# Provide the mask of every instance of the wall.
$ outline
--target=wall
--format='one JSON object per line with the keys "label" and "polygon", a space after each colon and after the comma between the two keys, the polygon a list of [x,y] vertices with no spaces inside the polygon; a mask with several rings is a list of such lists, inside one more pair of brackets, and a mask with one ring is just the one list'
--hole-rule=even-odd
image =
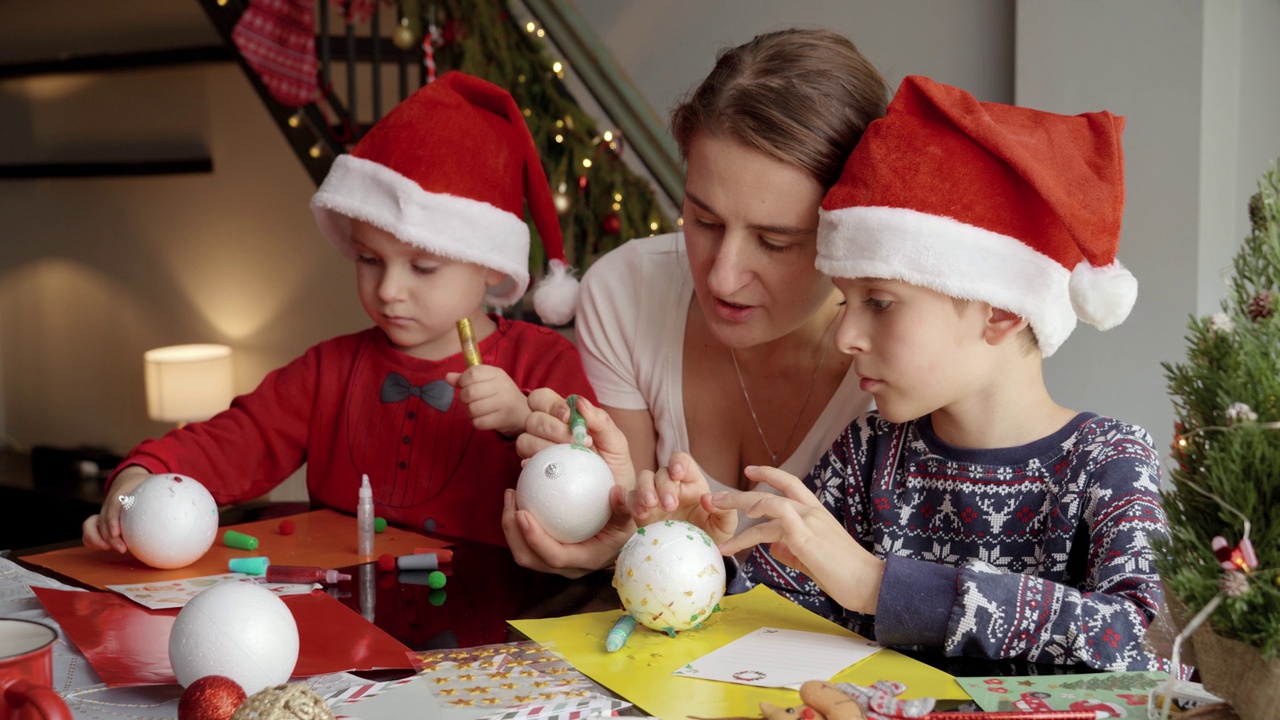
{"label": "wall", "polygon": [[[235,65],[209,65],[46,81],[0,81],[0,159],[121,153],[130,158],[208,150],[214,161],[213,174],[113,180],[0,181],[0,429],[23,444],[101,444],[120,451],[167,429],[145,417],[140,355],[151,346],[194,341],[225,342],[235,347],[236,389],[247,392],[268,372],[318,340],[365,326],[346,264],[319,238],[305,204],[314,189]],[[1122,256],[1143,283],[1139,303],[1130,322],[1110,334],[1083,327],[1049,364],[1050,385],[1062,402],[1140,422],[1167,447],[1171,414],[1158,362],[1179,359],[1186,316],[1216,306],[1213,278],[1245,229],[1242,212],[1257,175],[1280,152],[1278,95],[1267,75],[1277,63],[1280,5],[1272,0],[1133,0],[1127,2],[1028,0],[810,0],[783,4],[764,0],[584,0],[578,5],[660,116],[712,66],[716,50],[767,30],[793,25],[825,26],[848,34],[893,83],[914,72],[966,87],[982,98],[1074,112],[1105,107],[1128,116],[1129,196]],[[0,5],[0,59],[214,41],[196,3],[138,0],[127,18],[97,0],[8,0]]]}

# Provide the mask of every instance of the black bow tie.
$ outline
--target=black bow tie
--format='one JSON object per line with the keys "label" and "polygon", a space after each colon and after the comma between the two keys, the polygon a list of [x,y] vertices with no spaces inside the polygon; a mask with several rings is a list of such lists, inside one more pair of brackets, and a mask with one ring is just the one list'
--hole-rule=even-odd
{"label": "black bow tie", "polygon": [[451,405],[454,395],[454,388],[443,380],[434,381],[421,386],[415,386],[410,384],[405,377],[395,372],[389,372],[382,386],[380,398],[383,403],[393,403],[405,401],[409,396],[415,396],[430,406],[441,412],[447,411]]}

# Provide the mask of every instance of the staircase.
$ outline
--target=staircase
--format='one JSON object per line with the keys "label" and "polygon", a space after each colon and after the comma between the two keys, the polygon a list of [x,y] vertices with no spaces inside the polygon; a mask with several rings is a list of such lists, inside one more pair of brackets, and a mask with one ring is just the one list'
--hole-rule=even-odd
{"label": "staircase", "polygon": [[[232,42],[233,31],[248,7],[248,0],[197,0],[256,90],[302,164],[317,185],[324,179],[335,157],[349,149],[384,113],[429,80],[422,46],[407,42],[399,25],[397,7],[377,0],[315,0],[315,47],[318,64],[318,92],[313,102],[291,108],[276,100],[270,90]],[[540,30],[550,35],[594,103],[609,117],[600,124],[618,127],[656,194],[663,200],[669,210],[677,207],[683,186],[683,174],[678,153],[663,125],[618,68],[574,8],[564,0],[528,0],[510,11],[526,13]],[[372,10],[365,21],[352,17],[352,4]]]}

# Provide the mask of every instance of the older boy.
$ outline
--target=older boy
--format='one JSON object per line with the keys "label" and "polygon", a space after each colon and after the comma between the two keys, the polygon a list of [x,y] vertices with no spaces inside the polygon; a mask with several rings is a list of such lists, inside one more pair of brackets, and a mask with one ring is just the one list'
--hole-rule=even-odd
{"label": "older boy", "polygon": [[836,338],[878,406],[847,429],[804,482],[773,468],[749,468],[746,475],[783,493],[719,493],[705,500],[720,512],[739,508],[765,520],[720,545],[725,555],[756,545],[735,591],[760,582],[887,645],[941,648],[946,654],[1009,658],[1119,670],[1165,667],[1142,643],[1163,596],[1150,545],[1168,532],[1158,496],[1159,468],[1150,436],[1141,428],[1056,404],[1043,384],[1042,363],[1071,333],[1078,317],[1104,330],[1123,321],[1136,298],[1136,281],[1116,260],[1123,204],[1122,119],[1105,112],[1065,116],[986,102],[923,77],[907,77],[882,120],[873,122],[823,203],[816,267],[834,278],[847,303]]}

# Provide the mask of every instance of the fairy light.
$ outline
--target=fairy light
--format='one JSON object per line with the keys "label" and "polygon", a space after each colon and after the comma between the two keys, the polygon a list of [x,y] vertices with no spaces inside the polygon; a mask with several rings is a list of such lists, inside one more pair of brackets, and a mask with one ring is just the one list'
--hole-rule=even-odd
{"label": "fairy light", "polygon": [[557,133],[554,137],[555,142],[558,143],[563,143],[565,137],[561,134]]}
{"label": "fairy light", "polygon": [[293,114],[288,118],[287,123],[291,128],[297,128],[301,126],[302,122],[302,111],[300,110]]}
{"label": "fairy light", "polygon": [[612,131],[606,130],[603,134],[603,139],[607,142],[612,142],[613,138],[613,134]]}
{"label": "fairy light", "polygon": [[565,124],[564,120],[558,118],[555,122],[555,127],[558,128],[564,128]]}
{"label": "fairy light", "polygon": [[531,21],[527,22],[525,27],[526,31],[530,33],[534,33],[537,28],[536,24]]}
{"label": "fairy light", "polygon": [[559,61],[555,61],[552,65],[552,69],[554,73],[560,74],[563,70],[563,64]]}
{"label": "fairy light", "polygon": [[532,109],[526,108],[522,110],[524,117],[531,117],[532,113]]}
{"label": "fairy light", "polygon": [[323,148],[322,143],[318,142],[313,144],[308,151],[309,156],[314,159],[320,157],[323,153]]}
{"label": "fairy light", "polygon": [[582,165],[584,168],[588,168],[592,167],[592,161],[588,158],[584,158],[582,161]]}
{"label": "fairy light", "polygon": [[623,198],[622,194],[619,192],[615,192],[613,197],[616,202],[621,202]]}
{"label": "fairy light", "polygon": [[545,37],[545,32],[543,29],[539,28],[536,32],[536,37],[541,38]]}
{"label": "fairy light", "polygon": [[650,221],[649,226],[650,230],[656,232],[659,228],[659,223],[656,221]]}

